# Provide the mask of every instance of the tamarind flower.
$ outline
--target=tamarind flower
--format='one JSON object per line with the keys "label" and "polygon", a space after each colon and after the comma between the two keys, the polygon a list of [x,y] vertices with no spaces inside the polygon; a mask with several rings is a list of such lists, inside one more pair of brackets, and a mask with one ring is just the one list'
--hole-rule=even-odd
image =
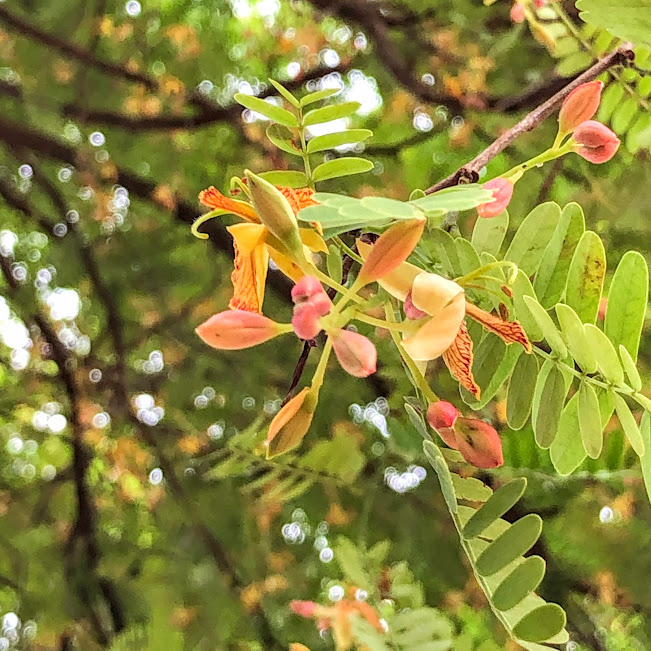
{"label": "tamarind flower", "polygon": [[429,425],[436,430],[444,442],[453,449],[458,450],[467,462],[479,468],[495,468],[504,464],[501,440],[495,428],[485,421],[462,417],[454,405],[445,401],[438,401],[428,406],[427,417]]}
{"label": "tamarind flower", "polygon": [[[234,269],[231,275],[234,291],[228,307],[253,312],[261,312],[270,257],[282,272],[296,282],[303,276],[303,272],[290,258],[283,243],[262,221],[254,206],[247,202],[227,197],[212,186],[199,193],[199,201],[204,205],[211,208],[211,212],[199,218],[193,225],[193,233],[204,239],[208,237],[198,231],[197,227],[210,218],[227,214],[234,214],[244,221],[226,228],[232,236],[235,254]],[[313,191],[309,188],[294,189],[287,187],[277,187],[278,191],[283,195],[294,215],[302,208],[317,203],[312,199]],[[310,251],[327,253],[328,249],[319,233],[309,228],[297,228],[301,243]]]}
{"label": "tamarind flower", "polygon": [[558,116],[559,128],[560,133],[565,134],[570,133],[583,122],[591,120],[597,111],[600,103],[602,90],[604,85],[602,81],[597,80],[585,83],[578,86],[571,92],[568,95],[563,102]]}
{"label": "tamarind flower", "polygon": [[[527,352],[531,352],[531,344],[519,322],[504,320],[468,302],[462,287],[455,282],[426,271],[407,262],[403,262],[393,271],[380,278],[378,282],[385,290],[405,304],[407,318],[414,317],[415,332],[406,336],[402,341],[403,350],[416,362],[425,362],[442,357],[452,376],[479,400],[481,389],[476,383],[472,372],[473,354],[473,344],[464,321],[467,316],[478,322],[486,329],[496,334],[507,343],[520,343]],[[357,246],[360,254],[364,259],[371,252],[373,246],[358,239]]]}
{"label": "tamarind flower", "polygon": [[484,203],[477,206],[477,212],[479,217],[484,218],[491,218],[500,215],[508,206],[512,197],[514,189],[514,184],[512,180],[501,177],[497,177],[483,184],[483,188],[487,190],[491,190],[493,195],[493,201]]}
{"label": "tamarind flower", "polygon": [[573,133],[574,151],[582,157],[592,163],[599,164],[609,161],[616,153],[620,145],[620,141],[616,134],[603,124],[597,121],[592,120],[588,120],[578,125]]}

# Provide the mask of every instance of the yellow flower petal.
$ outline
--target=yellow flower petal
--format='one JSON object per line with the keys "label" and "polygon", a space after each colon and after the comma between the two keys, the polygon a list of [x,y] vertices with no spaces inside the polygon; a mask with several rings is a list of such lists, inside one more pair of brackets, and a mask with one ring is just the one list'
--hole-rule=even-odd
{"label": "yellow flower petal", "polygon": [[322,237],[314,230],[306,228],[301,228],[299,231],[301,239],[304,245],[306,245],[311,251],[318,252],[328,253],[328,248]]}
{"label": "yellow flower petal", "polygon": [[432,360],[442,355],[453,343],[461,326],[465,313],[465,304],[463,292],[454,297],[435,317],[431,318],[413,335],[402,341],[403,347],[414,360],[419,361]]}
{"label": "yellow flower petal", "polygon": [[233,309],[240,309],[253,312],[261,312],[264,296],[269,255],[264,244],[265,229],[261,225],[253,224],[237,224],[227,228],[233,237],[235,256],[234,268],[231,278],[234,289],[233,297],[229,303],[229,307]]}
{"label": "yellow flower petal", "polygon": [[415,307],[420,310],[434,317],[441,313],[450,302],[461,296],[461,303],[464,303],[463,297],[464,291],[458,284],[433,273],[422,273],[413,280],[412,293],[411,297]]}
{"label": "yellow flower petal", "polygon": [[282,273],[296,283],[304,276],[304,274],[300,267],[288,257],[267,243],[267,248],[274,262]]}
{"label": "yellow flower petal", "polygon": [[[425,272],[420,268],[407,262],[403,262],[393,271],[385,275],[378,280],[378,284],[393,296],[399,300],[404,301],[412,286],[414,279],[420,274]],[[357,239],[357,249],[363,259],[367,259],[366,258],[374,246]]]}

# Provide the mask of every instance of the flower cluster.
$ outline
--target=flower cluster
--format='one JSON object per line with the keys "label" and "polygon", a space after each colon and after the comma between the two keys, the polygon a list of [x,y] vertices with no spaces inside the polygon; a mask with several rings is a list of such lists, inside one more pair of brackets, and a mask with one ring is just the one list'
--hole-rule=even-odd
{"label": "flower cluster", "polygon": [[[493,179],[482,185],[486,189],[492,191],[493,200],[480,205],[477,209],[479,217],[490,218],[500,215],[508,206],[512,198],[515,184],[527,170],[571,152],[575,152],[587,161],[596,164],[605,163],[614,157],[620,145],[620,141],[615,134],[603,124],[592,119],[599,108],[603,86],[603,82],[596,80],[579,85],[566,97],[560,109],[558,118],[559,126],[557,137],[551,148],[527,162],[517,166],[502,176]],[[521,16],[524,21],[525,6],[517,1],[513,6],[511,17],[516,22],[520,22],[517,18]]]}

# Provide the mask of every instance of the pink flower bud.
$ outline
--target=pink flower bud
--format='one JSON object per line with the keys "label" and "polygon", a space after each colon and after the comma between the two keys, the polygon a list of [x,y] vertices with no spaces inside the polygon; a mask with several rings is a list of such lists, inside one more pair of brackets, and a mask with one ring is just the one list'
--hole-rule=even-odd
{"label": "pink flower bud", "polygon": [[309,430],[318,401],[318,391],[305,387],[293,398],[283,406],[273,419],[270,425],[267,437],[267,460],[297,447],[301,442]]}
{"label": "pink flower bud", "polygon": [[459,412],[455,406],[448,402],[444,401],[439,401],[430,404],[427,411],[427,421],[432,428],[438,430],[446,428],[453,428],[457,419]]}
{"label": "pink flower bud", "polygon": [[425,312],[419,309],[414,305],[412,297],[412,293],[410,290],[405,298],[403,306],[406,317],[413,320],[424,318],[428,316],[427,312]]}
{"label": "pink flower bud", "polygon": [[476,208],[480,218],[491,218],[500,215],[506,208],[510,202],[513,194],[514,186],[513,182],[508,179],[502,177],[498,177],[483,184],[483,189],[492,190],[494,201],[481,204]]}
{"label": "pink flower bud", "polygon": [[248,348],[265,342],[279,334],[282,330],[277,323],[259,313],[236,309],[222,312],[214,315],[197,327],[195,331],[204,342],[217,349],[226,350],[235,350]]}
{"label": "pink flower bud", "polygon": [[504,464],[501,440],[497,432],[489,423],[476,419],[458,418],[454,429],[456,438],[457,448],[467,462],[479,468],[494,468]]}
{"label": "pink flower bud", "polygon": [[522,23],[525,19],[525,8],[523,4],[519,2],[515,2],[512,6],[510,12],[510,16],[511,20],[515,23]]}
{"label": "pink flower bud", "polygon": [[541,8],[545,6],[547,4],[548,0],[534,0],[534,5],[535,3],[536,8]]}
{"label": "pink flower bud", "polygon": [[571,92],[564,100],[560,110],[558,119],[560,132],[564,134],[570,133],[576,129],[580,124],[592,118],[597,111],[600,102],[602,89],[604,84],[600,81],[592,81],[580,85]]}
{"label": "pink flower bud", "polygon": [[348,330],[340,330],[332,335],[332,341],[334,350],[338,360],[343,368],[350,374],[356,377],[364,378],[376,372],[377,354],[376,349],[372,342],[366,337],[358,333]]}
{"label": "pink flower bud", "polygon": [[292,612],[302,617],[309,618],[313,617],[317,605],[314,601],[296,600],[292,600],[289,605]]}
{"label": "pink flower bud", "polygon": [[332,301],[328,295],[324,291],[314,296],[309,300],[310,304],[314,307],[316,311],[319,316],[324,316],[329,313],[333,306]]}
{"label": "pink flower bud", "polygon": [[613,157],[619,148],[620,141],[615,134],[608,127],[597,121],[589,120],[582,123],[574,130],[573,139],[575,143],[574,151],[590,162],[597,164],[605,163]]}
{"label": "pink flower bud", "polygon": [[302,303],[307,301],[314,296],[324,291],[320,281],[314,276],[305,275],[293,286],[291,293],[292,300],[296,304]]}
{"label": "pink flower bud", "polygon": [[310,340],[315,338],[321,330],[319,315],[314,305],[310,302],[304,302],[295,306],[292,320],[292,324],[294,331],[299,338],[305,340]]}

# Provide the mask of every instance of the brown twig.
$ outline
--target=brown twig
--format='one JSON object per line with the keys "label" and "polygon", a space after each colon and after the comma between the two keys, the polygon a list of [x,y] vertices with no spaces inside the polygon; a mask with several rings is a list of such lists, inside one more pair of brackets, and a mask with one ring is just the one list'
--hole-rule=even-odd
{"label": "brown twig", "polygon": [[425,190],[426,195],[465,182],[476,182],[479,178],[479,171],[493,159],[515,141],[519,136],[532,130],[554,112],[573,89],[583,83],[593,80],[612,67],[633,61],[634,57],[633,46],[630,42],[626,42],[600,60],[531,112],[520,121],[491,144],[471,161],[449,176]]}

